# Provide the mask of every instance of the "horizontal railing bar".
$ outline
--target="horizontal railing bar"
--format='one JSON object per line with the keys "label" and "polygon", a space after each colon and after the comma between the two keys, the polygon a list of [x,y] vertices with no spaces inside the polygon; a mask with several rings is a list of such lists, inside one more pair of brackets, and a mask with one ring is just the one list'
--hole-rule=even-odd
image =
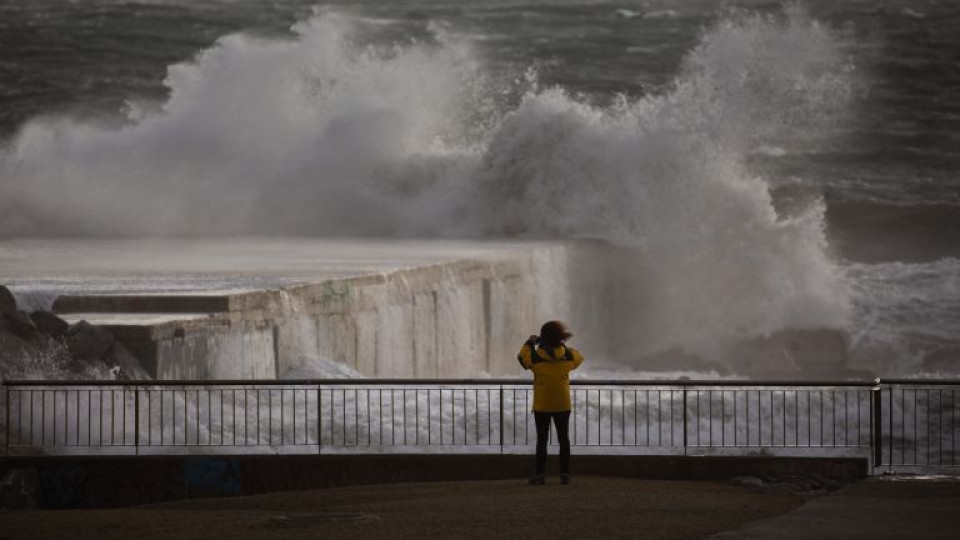
{"label": "horizontal railing bar", "polygon": [[[724,445],[720,444],[711,445],[707,444],[688,444],[686,448],[794,448],[801,450],[805,448],[809,448],[813,450],[818,450],[822,448],[873,448],[868,444],[815,444],[811,445],[807,444],[802,444],[798,446],[794,444],[766,444],[762,445],[738,444],[737,445],[729,444]],[[645,446],[643,445],[629,444],[623,446]]]}
{"label": "horizontal railing bar", "polygon": [[[347,386],[408,385],[437,386],[460,385],[478,385],[489,386],[498,385],[521,386],[532,384],[532,379],[279,379],[259,380],[248,379],[244,380],[157,380],[147,381],[83,380],[10,380],[0,383],[3,387],[26,387],[47,386],[54,387],[93,386],[119,386],[128,387],[151,386]],[[768,386],[791,387],[874,387],[880,384],[905,384],[899,381],[858,381],[750,380],[604,380],[574,379],[569,382],[573,386],[672,386],[679,387],[702,386],[725,387],[764,387]],[[960,385],[959,381],[910,381],[909,384]]]}
{"label": "horizontal railing bar", "polygon": [[[781,444],[749,445],[728,445],[688,444],[688,448],[741,449],[772,448],[811,449],[852,448],[871,448],[868,444],[858,445],[849,444],[825,445],[785,445]],[[242,444],[168,443],[161,445],[141,446],[145,448],[168,448],[185,447],[208,448],[311,447],[316,447],[318,443],[314,441],[303,443],[262,444]],[[582,443],[571,440],[571,446],[578,447],[615,447],[638,448],[683,448],[683,444],[643,444],[610,442],[588,443]],[[369,447],[373,448],[442,446],[440,444],[431,444],[427,443],[417,444],[388,443],[380,444],[357,444],[349,443],[342,445],[323,444],[327,447]],[[64,448],[133,448],[137,445],[127,444],[78,445],[74,444],[56,446]],[[465,444],[447,444],[443,446],[502,446],[498,443],[472,442]],[[36,445],[22,444],[11,444],[8,448],[36,448]],[[530,443],[516,443],[512,446],[535,446],[535,440],[531,439]],[[553,447],[559,446],[556,442],[552,442],[547,445]]]}
{"label": "horizontal railing bar", "polygon": [[960,385],[960,379],[945,379],[941,380],[931,379],[883,379],[879,384],[892,385],[904,385],[933,386],[945,386]]}

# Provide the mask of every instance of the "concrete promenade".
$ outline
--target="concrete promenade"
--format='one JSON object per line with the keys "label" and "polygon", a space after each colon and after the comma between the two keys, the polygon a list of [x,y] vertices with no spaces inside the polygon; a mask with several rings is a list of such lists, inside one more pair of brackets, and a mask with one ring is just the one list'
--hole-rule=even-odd
{"label": "concrete promenade", "polygon": [[[270,493],[369,485],[406,484],[429,482],[469,482],[525,479],[532,467],[532,454],[412,454],[193,456],[13,456],[0,458],[0,507],[54,509],[123,507],[198,498],[248,496]],[[848,458],[704,457],[668,456],[576,455],[574,466],[577,475],[629,479],[731,482],[735,478],[766,482],[764,490],[782,492],[820,492],[861,479],[867,474],[865,460]]]}
{"label": "concrete promenade", "polygon": [[22,510],[0,513],[0,536],[6,540],[46,539],[151,540],[227,538],[237,540],[348,538],[379,539],[437,538],[442,539],[553,539],[580,538],[673,540],[703,538],[717,532],[734,529],[752,521],[786,512],[803,504],[803,497],[792,494],[773,494],[727,483],[653,480],[581,476],[571,485],[560,485],[555,475],[545,486],[529,486],[523,478],[504,480],[390,484],[324,489],[241,497],[184,501],[118,509],[30,511]]}
{"label": "concrete promenade", "polygon": [[877,540],[881,539],[914,540],[960,539],[960,477],[935,477],[921,478],[905,476],[901,477],[873,477],[841,489],[831,495],[817,498],[794,510],[779,516],[754,522],[740,529],[712,536],[715,540],[755,540],[775,538],[779,540]]}
{"label": "concrete promenade", "polygon": [[799,494],[723,482],[654,480],[581,476],[570,486],[561,486],[554,476],[546,486],[528,486],[522,479],[369,485],[166,503],[117,509],[0,511],[0,536],[6,540],[33,539],[118,539],[159,540],[221,537],[238,539],[309,538],[511,538],[694,539],[885,539],[928,540],[960,538],[960,519],[956,512],[960,498],[960,480],[867,479],[829,494]]}

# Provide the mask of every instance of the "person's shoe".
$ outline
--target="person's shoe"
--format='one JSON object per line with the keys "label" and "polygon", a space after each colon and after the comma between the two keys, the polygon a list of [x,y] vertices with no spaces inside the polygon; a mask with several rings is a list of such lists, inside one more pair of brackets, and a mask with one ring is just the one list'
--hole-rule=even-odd
{"label": "person's shoe", "polygon": [[544,475],[533,475],[529,480],[529,484],[532,485],[544,485],[545,483],[545,479]]}
{"label": "person's shoe", "polygon": [[561,474],[561,484],[567,485],[571,483],[571,479],[570,474]]}

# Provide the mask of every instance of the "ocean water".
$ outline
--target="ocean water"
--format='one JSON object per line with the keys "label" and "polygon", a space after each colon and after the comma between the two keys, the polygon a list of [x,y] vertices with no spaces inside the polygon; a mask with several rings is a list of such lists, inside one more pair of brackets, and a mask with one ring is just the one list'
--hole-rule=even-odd
{"label": "ocean water", "polygon": [[960,149],[960,33],[960,3],[943,0],[732,1],[364,0],[342,2],[235,0],[5,0],[0,15],[0,236],[243,235],[599,238],[637,250],[650,262],[636,272],[658,324],[651,350],[676,348],[707,354],[720,343],[790,328],[840,327],[849,333],[853,362],[884,376],[960,374]]}

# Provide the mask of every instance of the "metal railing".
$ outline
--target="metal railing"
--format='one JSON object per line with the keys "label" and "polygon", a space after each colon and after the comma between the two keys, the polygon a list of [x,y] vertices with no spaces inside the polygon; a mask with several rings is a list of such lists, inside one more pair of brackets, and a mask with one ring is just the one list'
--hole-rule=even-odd
{"label": "metal railing", "polygon": [[874,464],[892,469],[931,468],[947,468],[960,466],[960,456],[957,451],[960,405],[957,400],[960,389],[960,381],[902,380],[883,381],[882,394],[877,396],[879,413],[877,420],[880,425],[876,442]]}
{"label": "metal railing", "polygon": [[[12,381],[4,383],[0,416],[3,454],[126,454],[422,452],[512,453],[529,452],[536,439],[530,380],[475,380],[160,381],[127,382],[107,381],[66,382],[44,381]],[[657,381],[574,381],[572,385],[571,441],[579,453],[615,453],[660,455],[753,454],[874,457],[874,464],[892,464],[906,446],[904,436],[885,435],[879,427],[890,425],[895,392],[874,382]],[[938,446],[940,463],[954,463],[953,446]],[[899,408],[897,413],[910,415],[921,409]],[[881,406],[883,391],[889,404]]]}

